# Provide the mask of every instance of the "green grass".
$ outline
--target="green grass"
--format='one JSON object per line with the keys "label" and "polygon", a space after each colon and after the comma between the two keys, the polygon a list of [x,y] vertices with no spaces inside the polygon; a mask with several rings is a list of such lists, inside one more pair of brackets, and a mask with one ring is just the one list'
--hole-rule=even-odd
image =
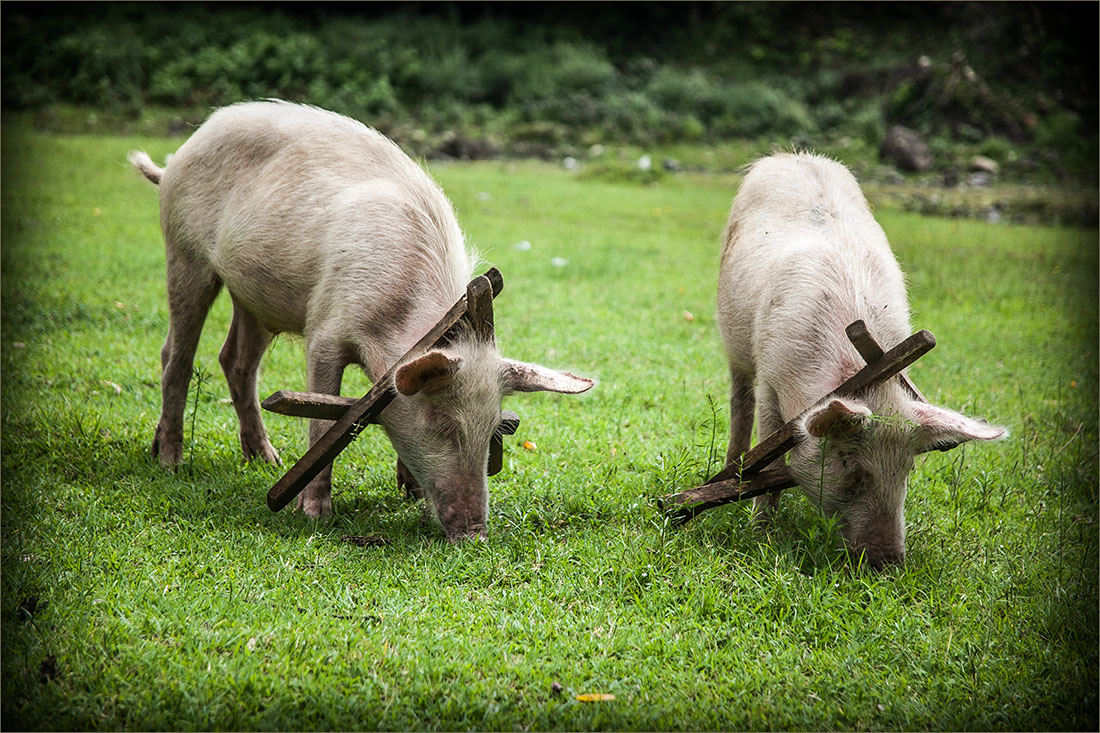
{"label": "green grass", "polygon": [[[505,449],[505,471],[493,479],[489,541],[452,547],[393,486],[393,453],[379,431],[363,434],[336,464],[335,520],[321,525],[289,511],[271,514],[263,499],[278,470],[240,463],[235,419],[215,357],[230,316],[223,296],[208,321],[196,365],[206,380],[189,402],[185,461],[178,473],[160,471],[146,455],[159,407],[159,351],[167,323],[155,191],[123,162],[128,148],[144,147],[159,160],[179,143],[161,139],[47,136],[8,127],[3,136],[2,305],[2,725],[8,729],[1097,729],[1097,231],[926,218],[880,205],[878,213],[909,279],[915,326],[933,330],[940,345],[911,371],[930,399],[1011,427],[1008,441],[923,457],[910,479],[908,564],[878,575],[850,571],[835,548],[836,529],[793,492],[785,498],[771,543],[753,533],[744,504],[713,510],[681,530],[663,523],[652,500],[705,478],[725,450],[726,372],[713,319],[718,241],[736,178],[681,174],[648,186],[582,177],[538,162],[434,165],[471,240],[506,277],[495,320],[504,352],[598,377],[600,384],[586,396],[523,395],[506,402],[523,420]],[[305,387],[303,359],[297,339],[280,338],[265,362],[260,393]],[[291,462],[305,450],[306,426],[293,418],[269,416],[273,442]],[[359,547],[341,540],[346,535],[382,536],[384,546]],[[615,701],[583,704],[574,694],[611,692]],[[349,373],[345,394],[362,393],[367,382]]]}

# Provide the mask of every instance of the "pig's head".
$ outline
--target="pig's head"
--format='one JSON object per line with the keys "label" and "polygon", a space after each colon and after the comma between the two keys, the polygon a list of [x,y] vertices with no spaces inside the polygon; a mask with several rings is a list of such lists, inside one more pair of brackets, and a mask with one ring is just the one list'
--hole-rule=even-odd
{"label": "pig's head", "polygon": [[433,350],[400,366],[394,378],[397,395],[383,413],[380,420],[403,463],[424,492],[426,507],[442,526],[449,541],[484,536],[488,511],[487,461],[490,441],[500,420],[502,397],[515,392],[549,391],[576,395],[593,387],[594,381],[535,365],[501,358],[492,344],[464,338],[445,348]]}
{"label": "pig's head", "polygon": [[790,453],[790,468],[808,498],[826,514],[837,516],[850,553],[875,569],[904,562],[905,548],[904,503],[907,491],[907,478],[916,454],[934,450],[947,450],[969,440],[991,440],[1004,436],[1005,430],[946,409],[905,398],[893,400],[894,409],[885,406],[882,400],[870,395],[866,398],[829,398],[814,406],[802,421],[803,439]]}

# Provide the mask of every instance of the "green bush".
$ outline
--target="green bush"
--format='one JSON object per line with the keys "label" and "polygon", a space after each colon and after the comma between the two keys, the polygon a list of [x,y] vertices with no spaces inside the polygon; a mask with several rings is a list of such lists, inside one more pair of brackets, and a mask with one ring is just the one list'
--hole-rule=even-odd
{"label": "green bush", "polygon": [[693,114],[705,121],[712,120],[730,111],[729,106],[728,90],[716,83],[702,70],[694,69],[685,72],[669,67],[665,67],[656,73],[646,90],[656,104],[670,111]]}
{"label": "green bush", "polygon": [[[523,16],[506,4],[431,4],[427,6],[299,6],[124,4],[66,6],[65,14],[28,4],[5,3],[0,28],[0,58],[4,71],[1,93],[4,110],[33,110],[40,119],[59,117],[59,106],[85,106],[99,118],[137,123],[149,107],[198,110],[251,98],[284,97],[367,118],[382,129],[414,129],[430,135],[482,133],[460,126],[485,125],[504,137],[514,124],[548,123],[563,139],[641,144],[738,138],[799,139],[815,145],[848,137],[878,147],[887,122],[904,124],[928,135],[980,148],[991,135],[1022,144],[1033,134],[1038,164],[1052,175],[1095,175],[1096,79],[1080,72],[1076,47],[1022,32],[1020,51],[1037,54],[1025,69],[1002,50],[1022,11],[1012,7],[993,20],[962,5],[888,11],[867,7],[859,18],[829,6],[703,4],[686,14],[667,5],[533,6]],[[879,30],[876,21],[899,13],[914,33]],[[1069,28],[1061,13],[1036,10],[1052,28]],[[963,31],[978,26],[991,35],[971,38]],[[918,55],[928,55],[930,64],[915,64]],[[1045,115],[1032,131],[1032,117]]]}
{"label": "green bush", "polygon": [[600,129],[609,138],[617,137],[642,142],[651,142],[659,135],[664,119],[662,111],[654,102],[642,92],[634,91],[627,91],[610,95],[605,101],[605,115]]}
{"label": "green bush", "polygon": [[1034,142],[1041,155],[1054,159],[1055,166],[1061,176],[1090,177],[1095,182],[1098,153],[1098,142],[1095,128],[1088,130],[1079,115],[1070,111],[1059,110],[1040,119],[1033,133]]}
{"label": "green bush", "polygon": [[[129,35],[118,36],[104,28],[93,28],[79,30],[58,40],[52,52],[51,66],[43,66],[42,71],[53,80],[57,97],[78,103],[140,108],[145,74],[144,44]],[[62,68],[69,73],[58,73]]]}
{"label": "green bush", "polygon": [[816,127],[804,104],[788,96],[774,86],[764,82],[748,82],[728,87],[728,111],[713,123],[713,132],[720,136],[745,137],[755,137],[767,134],[786,136],[815,131]]}

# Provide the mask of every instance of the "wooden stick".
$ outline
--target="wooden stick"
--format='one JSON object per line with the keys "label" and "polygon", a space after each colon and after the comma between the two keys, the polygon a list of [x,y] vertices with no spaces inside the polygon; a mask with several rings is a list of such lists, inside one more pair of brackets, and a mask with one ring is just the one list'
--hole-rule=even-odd
{"label": "wooden stick", "polygon": [[[860,318],[847,326],[846,333],[849,339],[868,365],[884,356],[882,349],[869,332],[864,321]],[[913,398],[921,402],[929,402],[911,381],[903,371],[898,375],[901,382]]]}
{"label": "wooden stick", "polygon": [[[892,377],[921,357],[935,346],[935,337],[926,330],[921,330],[899,344],[874,362],[870,363],[823,398],[851,395],[875,383]],[[806,413],[805,411],[770,435],[705,483],[709,484],[739,476],[744,480],[786,453],[797,443],[797,425]]]}
{"label": "wooden stick", "polygon": [[[337,420],[352,406],[358,401],[354,398],[323,394],[281,390],[274,393],[262,402],[262,407],[269,411],[285,415],[318,419]],[[503,436],[515,434],[520,422],[519,416],[512,411],[502,410],[499,422],[491,439],[489,454],[487,475],[492,476],[498,474],[503,468]]]}
{"label": "wooden stick", "polygon": [[[352,406],[359,400],[355,398],[317,393],[299,392],[278,390],[262,402],[263,409],[282,415],[331,420],[337,420]],[[514,411],[502,410],[497,432],[502,435],[510,435],[515,434],[521,419]]]}
{"label": "wooden stick", "polygon": [[702,511],[721,505],[796,486],[797,482],[786,465],[778,468],[762,470],[752,478],[743,481],[735,478],[703,485],[699,487],[678,493],[657,501],[660,510],[665,510],[666,503],[670,504],[667,514],[677,523],[686,522]]}
{"label": "wooden stick", "polygon": [[[401,359],[376,381],[369,391],[352,405],[345,412],[268,491],[267,504],[272,511],[280,510],[293,499],[368,425],[374,422],[394,397],[393,381],[397,368],[407,359],[433,347],[451,333],[466,312],[467,297],[465,293],[443,316]],[[494,297],[503,289],[503,279],[497,268],[491,268],[481,277],[488,280]]]}
{"label": "wooden stick", "polygon": [[337,420],[353,405],[357,402],[356,398],[316,393],[279,390],[261,402],[262,409],[284,415],[329,420]]}
{"label": "wooden stick", "polygon": [[466,317],[481,340],[492,343],[494,339],[494,327],[493,298],[490,284],[487,278],[479,277],[470,282],[467,287],[467,310]]}

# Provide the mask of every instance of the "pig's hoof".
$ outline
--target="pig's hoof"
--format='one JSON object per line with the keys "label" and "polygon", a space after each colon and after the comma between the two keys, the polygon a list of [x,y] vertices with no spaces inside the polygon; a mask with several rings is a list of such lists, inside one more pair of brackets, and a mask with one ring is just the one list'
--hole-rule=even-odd
{"label": "pig's hoof", "polygon": [[162,467],[167,468],[175,468],[182,459],[182,443],[164,441],[158,433],[153,442],[150,451],[151,457],[157,460]]}
{"label": "pig's hoof", "polygon": [[332,510],[331,497],[307,497],[303,495],[299,495],[297,503],[297,508],[307,516],[313,519],[321,519],[329,517],[333,514]]}
{"label": "pig's hoof", "polygon": [[269,464],[276,465],[283,465],[277,451],[265,438],[262,443],[257,447],[250,444],[244,444],[244,454],[245,460],[250,461],[256,459],[260,459]]}

